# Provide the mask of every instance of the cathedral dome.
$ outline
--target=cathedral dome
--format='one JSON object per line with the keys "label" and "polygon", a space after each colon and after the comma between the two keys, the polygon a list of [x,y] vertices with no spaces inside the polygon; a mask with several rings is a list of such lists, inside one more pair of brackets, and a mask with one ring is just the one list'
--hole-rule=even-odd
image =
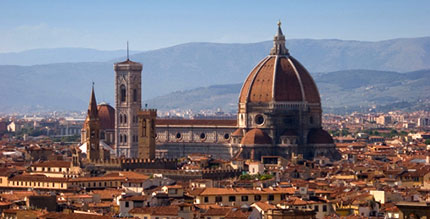
{"label": "cathedral dome", "polygon": [[272,140],[270,136],[260,129],[256,128],[253,129],[246,133],[241,142],[241,144],[246,145],[265,144],[272,144]]}
{"label": "cathedral dome", "polygon": [[257,64],[248,76],[243,85],[241,91],[239,98],[239,103],[258,103],[281,102],[297,102],[320,103],[320,96],[316,85],[308,71],[296,59],[291,56],[285,46],[285,37],[282,33],[279,22],[278,32],[274,39],[274,46],[271,50],[270,55],[265,58]]}
{"label": "cathedral dome", "polygon": [[100,129],[104,130],[113,129],[115,128],[115,110],[113,107],[106,103],[102,103],[97,106],[99,119],[100,123]]}
{"label": "cathedral dome", "polygon": [[333,140],[330,134],[321,128],[314,128],[309,131],[307,138],[308,144],[333,144]]}

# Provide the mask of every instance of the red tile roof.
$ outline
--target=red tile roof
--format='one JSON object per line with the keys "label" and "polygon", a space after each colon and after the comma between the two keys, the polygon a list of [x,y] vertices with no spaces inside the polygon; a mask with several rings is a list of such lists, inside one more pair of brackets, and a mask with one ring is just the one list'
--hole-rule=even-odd
{"label": "red tile roof", "polygon": [[244,83],[240,94],[239,101],[240,103],[253,102],[263,102],[267,103],[273,101],[285,102],[286,101],[295,102],[302,101],[306,101],[310,103],[320,103],[320,95],[315,83],[309,73],[297,60],[290,56],[268,56],[261,61],[250,73]]}
{"label": "red tile roof", "polygon": [[157,119],[156,122],[157,125],[163,125],[168,126],[166,125],[173,126],[229,126],[236,127],[237,125],[237,121],[235,120],[225,120],[205,119]]}
{"label": "red tile roof", "polygon": [[256,128],[247,132],[241,141],[241,144],[247,145],[262,144],[272,144],[272,140],[269,135],[268,135],[263,131],[260,129]]}

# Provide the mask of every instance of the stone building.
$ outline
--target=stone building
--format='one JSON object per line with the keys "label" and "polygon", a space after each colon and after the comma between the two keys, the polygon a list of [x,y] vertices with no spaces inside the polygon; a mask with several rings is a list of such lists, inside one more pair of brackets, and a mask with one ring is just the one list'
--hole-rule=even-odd
{"label": "stone building", "polygon": [[87,146],[86,154],[89,159],[104,159],[104,154],[102,154],[103,150],[100,150],[100,130],[99,132],[100,126],[100,122],[98,114],[97,105],[94,92],[94,86],[93,84],[91,95],[89,106],[88,110],[87,117],[84,124],[86,133],[86,137],[85,141]]}
{"label": "stone building", "polygon": [[321,127],[322,113],[320,97],[317,86],[308,71],[294,58],[290,55],[288,50],[285,46],[285,38],[279,22],[277,33],[274,37],[274,44],[268,56],[258,63],[250,73],[243,84],[239,98],[237,120],[157,120],[157,149],[166,151],[166,157],[179,157],[194,153],[204,153],[223,158],[241,157],[248,159],[259,159],[263,156],[276,155],[290,158],[296,154],[300,154],[307,159],[311,159],[316,156],[324,156],[334,159],[340,159],[339,154],[335,148],[332,137]]}
{"label": "stone building", "polygon": [[[285,158],[302,157],[309,159],[319,156],[324,156],[334,160],[340,158],[332,138],[321,126],[322,114],[321,102],[318,89],[310,74],[289,52],[285,45],[285,39],[279,22],[277,32],[274,38],[274,44],[268,56],[262,59],[252,70],[244,82],[239,96],[237,120],[173,119],[155,119],[156,115],[155,111],[141,109],[141,80],[142,64],[128,60],[114,64],[115,76],[115,149],[117,157],[153,159],[156,153],[159,157],[170,158],[180,158],[194,153],[207,154],[223,159],[240,158],[259,160],[263,156],[281,156]],[[150,133],[153,129],[155,123],[155,133]]]}
{"label": "stone building", "polygon": [[103,105],[97,106],[96,98],[94,91],[94,86],[93,84],[87,115],[83,127],[81,131],[81,144],[79,148],[86,156],[89,160],[98,160],[109,159],[111,154],[112,154],[113,150],[104,140],[108,140],[112,139],[112,111],[110,106]]}
{"label": "stone building", "polygon": [[157,113],[157,111],[152,109],[146,109],[138,112],[139,133],[138,138],[138,158],[149,159],[155,159],[155,139],[156,135],[155,128],[155,124]]}
{"label": "stone building", "polygon": [[115,104],[116,108],[115,119],[116,145],[116,153],[119,158],[121,156],[126,157],[136,157],[138,150],[138,119],[137,115],[141,108],[141,78],[142,64],[127,59],[126,61],[117,63],[114,64],[115,78]]}

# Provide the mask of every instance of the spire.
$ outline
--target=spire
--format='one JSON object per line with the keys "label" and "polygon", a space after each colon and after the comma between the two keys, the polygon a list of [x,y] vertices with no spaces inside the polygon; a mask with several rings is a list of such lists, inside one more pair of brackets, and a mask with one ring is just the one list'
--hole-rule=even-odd
{"label": "spire", "polygon": [[127,40],[127,61],[129,61],[129,43]]}
{"label": "spire", "polygon": [[280,20],[279,20],[277,24],[278,26],[278,31],[276,35],[277,36],[283,36],[283,33],[281,28],[281,24],[282,24]]}
{"label": "spire", "polygon": [[94,87],[94,82],[92,82],[92,88],[90,100],[88,110],[88,117],[91,118],[97,118],[98,116],[97,104],[95,96]]}
{"label": "spire", "polygon": [[278,30],[275,36],[274,37],[273,47],[270,52],[270,55],[289,55],[288,49],[285,46],[285,37],[283,34],[281,27],[281,21],[279,20],[277,24],[278,26]]}

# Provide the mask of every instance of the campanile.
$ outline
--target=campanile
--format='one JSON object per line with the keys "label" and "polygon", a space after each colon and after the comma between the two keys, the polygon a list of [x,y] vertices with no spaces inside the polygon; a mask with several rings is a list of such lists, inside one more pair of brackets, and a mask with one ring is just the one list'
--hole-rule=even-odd
{"label": "campanile", "polygon": [[141,81],[142,63],[134,62],[128,59],[125,61],[114,64],[115,78],[115,104],[116,108],[115,115],[115,148],[117,157],[121,157],[121,156],[129,158],[133,157],[137,157],[138,151],[138,119],[137,114],[141,108]]}

